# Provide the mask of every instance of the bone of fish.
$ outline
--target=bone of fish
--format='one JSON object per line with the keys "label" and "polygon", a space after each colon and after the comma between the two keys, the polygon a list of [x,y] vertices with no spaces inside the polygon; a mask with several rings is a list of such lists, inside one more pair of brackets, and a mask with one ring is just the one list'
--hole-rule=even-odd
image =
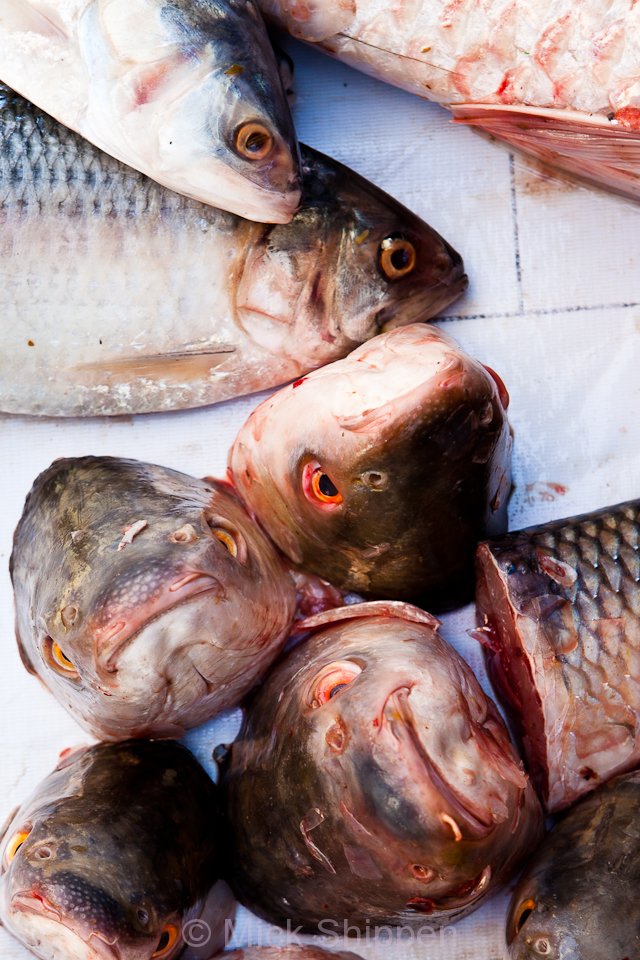
{"label": "bone of fish", "polygon": [[563,808],[610,777],[640,764],[640,501],[636,500],[576,517],[554,521],[481,543],[477,555],[477,581],[478,639],[483,643],[495,687],[512,711],[521,736],[531,773],[550,812]]}
{"label": "bone of fish", "polygon": [[252,0],[218,0],[214,4],[176,0],[3,0],[0,16],[0,78],[20,94],[106,152],[175,191],[260,222],[289,222],[300,200],[299,155],[289,109],[274,54],[259,11]]}
{"label": "bone of fish", "polygon": [[632,0],[585,0],[577,5],[569,0],[415,0],[394,5],[380,0],[258,0],[264,13],[295,36],[310,42],[358,69],[451,108],[455,121],[476,126],[553,165],[636,199],[640,198],[640,117],[639,50],[640,10]]}
{"label": "bone of fish", "polygon": [[232,887],[240,900],[261,917],[284,926],[290,922],[312,933],[335,934],[345,921],[364,931],[386,924],[434,928],[466,915],[494,892],[541,837],[542,819],[538,800],[493,703],[484,694],[468,666],[437,634],[438,621],[420,609],[391,600],[350,605],[301,622],[298,629],[313,632],[279,660],[246,702],[243,726],[224,761],[222,782],[233,841]]}
{"label": "bone of fish", "polygon": [[[0,918],[8,930],[41,960],[175,960],[206,960],[224,946],[226,921],[233,919],[234,901],[221,875],[226,868],[224,838],[215,785],[187,750],[174,742],[129,741],[118,744],[102,744],[63,753],[59,764],[10,819],[0,840]],[[189,929],[208,929],[208,940],[200,952],[189,948]]]}
{"label": "bone of fish", "polygon": [[387,195],[342,166],[310,150],[303,150],[305,195],[302,206],[289,225],[259,225],[177,195],[115,161],[6,89],[0,91],[0,318],[3,341],[0,357],[0,411],[59,416],[133,413],[199,406],[283,383],[342,355],[385,328],[426,319],[445,307],[465,289],[467,283],[460,258],[434,230]]}
{"label": "bone of fish", "polygon": [[116,740],[132,736],[175,736],[239,702],[266,669],[287,640],[295,612],[296,590],[284,563],[226,483],[198,479],[160,466],[109,457],[85,457],[57,461],[36,479],[16,531],[11,561],[18,642],[23,662],[83,726],[99,738]]}

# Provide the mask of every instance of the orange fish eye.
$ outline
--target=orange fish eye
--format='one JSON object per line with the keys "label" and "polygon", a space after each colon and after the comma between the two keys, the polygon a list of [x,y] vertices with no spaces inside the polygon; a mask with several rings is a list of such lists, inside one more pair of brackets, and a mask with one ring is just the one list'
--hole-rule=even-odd
{"label": "orange fish eye", "polygon": [[274,145],[274,138],[270,131],[261,123],[253,121],[241,125],[235,133],[235,147],[237,152],[246,159],[253,161],[260,161],[266,159],[273,149]]}
{"label": "orange fish eye", "polygon": [[229,532],[221,528],[216,527],[211,529],[214,536],[225,547],[232,557],[236,558],[238,555],[238,547],[236,542]]}
{"label": "orange fish eye", "polygon": [[180,931],[178,926],[173,923],[165,925],[162,931],[155,951],[152,955],[152,960],[159,958],[166,957],[171,951],[177,943]]}
{"label": "orange fish eye", "polygon": [[398,280],[408,275],[415,269],[417,261],[417,255],[415,247],[409,240],[400,234],[395,234],[386,238],[381,242],[378,255],[379,268],[386,279],[390,281]]}
{"label": "orange fish eye", "polygon": [[9,864],[13,861],[16,855],[30,834],[32,828],[28,827],[16,832],[9,841],[5,851],[5,855],[6,863]]}
{"label": "orange fish eye", "polygon": [[526,898],[519,906],[515,915],[514,926],[516,936],[520,931],[536,907],[536,902],[531,898]]}
{"label": "orange fish eye", "polygon": [[362,672],[362,668],[355,662],[346,660],[333,662],[322,669],[312,682],[309,697],[309,704],[313,709],[317,709],[334,697],[345,687],[351,683]]}
{"label": "orange fish eye", "polygon": [[317,504],[336,506],[340,505],[344,498],[331,478],[317,462],[307,463],[303,471],[303,490],[307,499]]}
{"label": "orange fish eye", "polygon": [[77,679],[79,674],[74,664],[66,655],[60,645],[49,636],[44,639],[43,650],[45,658],[50,667],[60,674],[69,678]]}

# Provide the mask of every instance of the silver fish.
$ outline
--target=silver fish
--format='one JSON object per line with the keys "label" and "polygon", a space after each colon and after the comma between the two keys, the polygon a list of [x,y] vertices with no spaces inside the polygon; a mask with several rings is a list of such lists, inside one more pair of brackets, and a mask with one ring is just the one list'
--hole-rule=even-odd
{"label": "silver fish", "polygon": [[289,225],[259,225],[180,196],[116,162],[5,88],[0,90],[0,309],[3,348],[0,357],[0,411],[61,416],[132,413],[199,406],[282,383],[341,356],[383,329],[429,318],[450,303],[467,286],[461,258],[434,230],[383,192],[340,165],[306,148],[303,153],[305,194],[302,206]]}
{"label": "silver fish", "polygon": [[300,200],[299,157],[293,125],[274,54],[260,13],[252,0],[63,0],[3,0],[0,11],[0,79],[25,97],[106,152],[178,192],[254,220],[283,223],[290,220]]}

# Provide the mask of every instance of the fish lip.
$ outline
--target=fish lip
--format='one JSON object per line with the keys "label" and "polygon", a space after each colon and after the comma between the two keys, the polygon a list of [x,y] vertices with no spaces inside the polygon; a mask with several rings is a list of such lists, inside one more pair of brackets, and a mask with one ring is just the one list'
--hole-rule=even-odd
{"label": "fish lip", "polygon": [[27,891],[21,891],[11,896],[10,909],[20,913],[27,914],[38,917],[44,916],[55,921],[70,931],[91,950],[95,960],[122,960],[122,954],[117,943],[110,943],[94,935],[91,939],[96,939],[97,947],[87,941],[68,924],[64,922],[58,909],[42,895]]}
{"label": "fish lip", "polygon": [[116,635],[117,639],[115,645],[100,656],[96,656],[97,666],[109,673],[117,672],[117,664],[114,663],[121,654],[124,648],[130,644],[141,632],[163,616],[179,607],[187,604],[196,598],[214,592],[219,598],[223,598],[225,594],[224,586],[216,576],[199,571],[193,571],[194,575],[189,584],[202,580],[210,581],[212,585],[203,587],[199,589],[190,589],[186,596],[180,598],[174,603],[162,608],[156,613],[146,619],[136,628],[126,632],[122,636]]}
{"label": "fish lip", "polygon": [[393,689],[386,699],[382,711],[383,718],[388,705],[392,701],[399,719],[388,722],[392,734],[397,737],[392,725],[399,722],[406,732],[430,782],[470,831],[475,839],[487,836],[495,826],[490,816],[485,820],[479,816],[476,807],[449,784],[447,780],[429,754],[420,737],[411,706],[407,703],[413,684],[403,684]]}

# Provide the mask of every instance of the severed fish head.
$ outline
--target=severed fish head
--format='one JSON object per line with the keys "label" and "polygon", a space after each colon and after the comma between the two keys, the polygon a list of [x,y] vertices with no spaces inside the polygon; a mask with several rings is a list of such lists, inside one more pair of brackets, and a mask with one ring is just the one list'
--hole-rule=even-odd
{"label": "severed fish head", "polygon": [[438,637],[436,620],[424,611],[399,602],[380,602],[352,605],[303,621],[299,627],[316,631],[280,661],[248,703],[244,725],[233,747],[224,782],[236,849],[236,891],[247,906],[277,924],[290,920],[324,932],[321,922],[340,916],[356,924],[381,923],[439,923],[460,916],[476,906],[536,840],[541,832],[541,809],[497,712],[462,659]]}
{"label": "severed fish head", "polygon": [[112,458],[84,458],[56,461],[35,483],[16,534],[12,563],[19,643],[25,663],[85,727],[105,740],[135,735],[172,736],[237,703],[285,643],[296,602],[294,586],[279,556],[227,485],[213,480],[200,481],[156,466]]}
{"label": "severed fish head", "polygon": [[240,267],[236,298],[238,318],[247,335],[273,352],[294,356],[305,371],[337,358],[382,331],[427,319],[444,309],[466,289],[467,279],[461,257],[435,230],[383,191],[340,164],[303,145],[303,194],[301,207],[289,224],[254,232]]}
{"label": "severed fish head", "polygon": [[42,960],[172,960],[184,951],[183,929],[192,917],[207,917],[212,939],[211,949],[221,945],[224,921],[232,909],[232,897],[220,878],[222,848],[215,786],[188,752],[177,744],[130,741],[120,744],[103,744],[69,754],[14,815],[0,843],[0,916],[7,929]]}
{"label": "severed fish head", "polygon": [[511,434],[506,415],[508,397],[502,383],[438,329],[420,324],[388,332],[360,347],[348,357],[295,382],[264,401],[249,418],[236,439],[229,460],[232,478],[242,497],[276,543],[294,563],[342,587],[368,595],[421,601],[438,610],[459,603],[472,593],[474,547],[486,529],[505,530],[510,480]]}

